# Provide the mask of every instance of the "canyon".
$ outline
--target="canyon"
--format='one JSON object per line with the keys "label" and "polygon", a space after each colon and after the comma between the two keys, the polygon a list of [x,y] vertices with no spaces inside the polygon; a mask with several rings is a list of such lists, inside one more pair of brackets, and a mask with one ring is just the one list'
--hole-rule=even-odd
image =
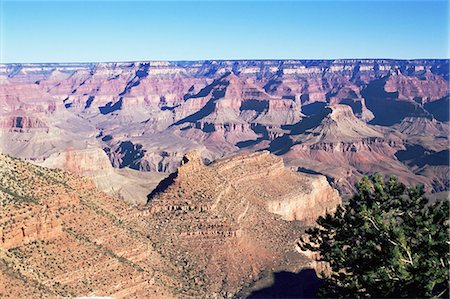
{"label": "canyon", "polygon": [[116,298],[238,298],[247,296],[279,273],[299,273],[304,270],[323,271],[327,266],[314,260],[312,254],[299,249],[298,241],[320,216],[332,211],[355,192],[355,183],[362,176],[376,172],[396,176],[407,185],[420,183],[436,199],[449,190],[449,60],[429,60],[349,59],[345,60],[250,60],[228,61],[155,61],[104,63],[0,64],[0,297],[44,297],[110,296]]}
{"label": "canyon", "polygon": [[420,60],[349,59],[344,60],[255,60],[223,61],[156,61],[105,63],[17,64],[0,64],[0,152],[44,166],[60,168],[92,178],[98,188],[135,204],[144,204],[148,194],[160,181],[178,168],[185,153],[197,149],[206,163],[240,153],[267,150],[281,157],[289,168],[305,173],[323,174],[345,199],[353,193],[356,180],[367,173],[396,174],[405,183],[422,183],[428,192],[449,191],[448,150],[449,60],[428,59]]}
{"label": "canyon", "polygon": [[249,288],[261,277],[280,271],[297,271],[318,266],[307,254],[298,251],[296,244],[305,231],[318,216],[333,211],[341,201],[337,191],[331,187],[323,176],[299,173],[284,166],[283,159],[267,152],[247,153],[216,161],[208,165],[204,164],[199,151],[192,151],[185,155],[179,168],[160,183],[149,196],[146,204],[137,206],[110,196],[99,190],[91,179],[57,169],[38,166],[0,153],[0,296],[8,298],[27,297],[53,298],[87,296],[110,296],[116,298],[166,298],[209,297],[226,298],[234,296]]}

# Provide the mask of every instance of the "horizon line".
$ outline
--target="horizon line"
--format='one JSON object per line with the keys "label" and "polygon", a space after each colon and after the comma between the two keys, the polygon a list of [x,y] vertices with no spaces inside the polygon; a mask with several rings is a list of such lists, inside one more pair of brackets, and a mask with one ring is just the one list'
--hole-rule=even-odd
{"label": "horizon line", "polygon": [[409,61],[432,60],[449,60],[450,62],[450,57],[446,58],[379,58],[371,58],[365,57],[367,58],[266,58],[268,59],[261,58],[249,59],[245,58],[233,59],[177,59],[173,60],[167,59],[161,59],[125,60],[103,61],[63,61],[41,62],[0,62],[0,65],[41,64],[84,64],[117,63],[124,63],[147,62],[199,62],[216,61],[220,62],[233,61],[327,61],[350,60],[376,60],[399,61]]}

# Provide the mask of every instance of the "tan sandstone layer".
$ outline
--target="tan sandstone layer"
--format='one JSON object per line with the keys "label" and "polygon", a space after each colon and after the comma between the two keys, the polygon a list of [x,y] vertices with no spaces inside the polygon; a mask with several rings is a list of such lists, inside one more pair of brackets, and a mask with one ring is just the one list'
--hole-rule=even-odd
{"label": "tan sandstone layer", "polygon": [[180,169],[153,192],[146,207],[136,208],[97,190],[91,181],[62,171],[37,166],[0,154],[1,203],[0,284],[0,294],[8,298],[24,297],[111,296],[117,298],[219,297],[230,297],[252,283],[265,273],[281,270],[295,271],[311,265],[308,258],[296,250],[296,241],[317,216],[333,209],[340,201],[338,194],[319,176],[298,174],[284,167],[282,160],[266,152],[241,155],[217,161],[205,167],[197,151],[185,156]]}

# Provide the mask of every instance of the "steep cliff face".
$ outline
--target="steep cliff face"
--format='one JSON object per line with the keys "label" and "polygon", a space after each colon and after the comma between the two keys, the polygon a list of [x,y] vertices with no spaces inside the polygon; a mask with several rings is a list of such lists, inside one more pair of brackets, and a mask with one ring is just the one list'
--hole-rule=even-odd
{"label": "steep cliff face", "polygon": [[161,179],[167,176],[163,173],[148,172],[142,173],[137,170],[129,169],[123,170],[115,169],[108,158],[107,154],[102,149],[94,147],[90,147],[85,149],[68,149],[60,153],[53,154],[43,161],[34,161],[35,164],[52,168],[58,168],[79,175],[85,176],[91,179],[100,190],[119,197],[128,202],[142,204],[146,202],[146,196],[149,189],[153,189]]}
{"label": "steep cliff face", "polygon": [[337,191],[332,188],[323,176],[300,174],[285,168],[282,159],[266,152],[239,155],[217,161],[205,166],[198,151],[185,156],[179,169],[149,195],[148,220],[154,223],[153,228],[158,233],[157,250],[175,264],[180,265],[181,277],[178,273],[176,278],[183,282],[182,294],[189,294],[200,297],[214,295],[221,297],[238,292],[241,288],[257,279],[260,274],[265,271],[297,270],[306,261],[295,249],[295,240],[305,227],[313,223],[318,215],[322,215],[327,211],[333,211],[340,202]]}
{"label": "steep cliff face", "polygon": [[[122,169],[129,168],[137,171],[170,173],[176,170],[185,152],[198,148],[209,161],[242,151],[271,150],[278,143],[295,135],[306,140],[292,140],[296,147],[325,136],[328,141],[334,133],[339,139],[361,134],[346,128],[345,137],[333,132],[341,127],[349,127],[352,121],[359,131],[362,121],[382,128],[363,141],[344,141],[342,145],[323,141],[317,147],[339,147],[345,152],[354,146],[364,148],[369,143],[378,145],[394,138],[394,150],[383,149],[378,156],[371,156],[370,160],[381,159],[381,164],[388,165],[383,157],[395,160],[394,152],[410,144],[440,144],[439,149],[433,146],[432,150],[444,150],[442,146],[448,121],[448,60],[414,60],[347,59],[335,60],[190,61],[186,62],[148,61],[124,63],[64,64],[16,64],[0,65],[1,88],[0,93],[0,148],[3,153],[39,162],[71,149],[83,150],[94,147],[104,150],[113,166]],[[316,171],[326,168],[331,179],[338,180],[352,172],[359,176],[369,171],[363,154],[356,157],[357,163],[353,163],[344,156],[338,158],[348,171],[340,171],[325,153],[318,153],[322,164]],[[350,106],[353,117],[333,120],[337,125],[324,126],[332,131],[320,133],[311,129],[322,122],[311,119],[327,113],[327,105],[340,105]],[[434,136],[411,134],[400,124],[417,120],[411,127],[417,127],[423,118],[440,121],[444,124],[427,126],[426,131]],[[407,165],[396,165],[397,173],[413,183],[416,173]],[[306,126],[311,131],[310,135],[291,131],[292,126],[300,130]],[[415,181],[425,183],[431,191],[432,186],[418,175]],[[293,159],[280,152],[288,163]],[[308,163],[300,167],[311,168]],[[389,170],[379,166],[380,171]]]}
{"label": "steep cliff face", "polygon": [[432,118],[422,117],[409,117],[404,119],[403,119],[401,123],[396,126],[396,129],[400,132],[409,136],[418,136],[439,137],[443,137],[448,136],[449,130],[449,125]]}
{"label": "steep cliff face", "polygon": [[0,247],[4,249],[9,249],[33,242],[40,241],[48,241],[60,237],[62,234],[62,230],[61,221],[52,213],[44,208],[40,209],[35,209],[31,208],[31,210],[20,210],[14,211],[14,214],[4,215],[2,220],[6,222],[1,224],[0,236],[1,238]]}
{"label": "steep cliff face", "polygon": [[338,201],[337,199],[338,195],[336,190],[330,187],[330,185],[324,176],[313,178],[308,184],[309,188],[305,188],[302,193],[296,193],[283,200],[276,199],[269,202],[267,206],[269,211],[276,214],[281,215],[284,219],[289,221],[296,220],[304,221],[313,225],[317,219],[317,215],[323,215],[327,212],[332,213]]}
{"label": "steep cliff face", "polygon": [[408,76],[398,71],[391,74],[386,82],[385,89],[386,92],[398,92],[398,98],[402,100],[412,100],[423,104],[434,101],[448,95],[449,91],[448,86],[448,82],[442,77],[433,73],[429,70],[422,70],[424,71],[416,76]]}
{"label": "steep cliff face", "polygon": [[113,169],[105,153],[101,149],[95,148],[90,148],[81,150],[69,149],[61,153],[55,154],[45,160],[42,164],[43,166],[62,169],[81,175],[93,176],[101,173],[106,176],[113,173]]}
{"label": "steep cliff face", "polygon": [[322,113],[311,116],[290,128],[290,132],[272,142],[271,146],[272,152],[283,154],[289,166],[299,167],[301,171],[321,173],[331,178],[334,186],[338,187],[342,194],[349,196],[354,190],[354,185],[362,173],[368,173],[379,172],[397,175],[406,182],[410,183],[417,182],[425,183],[431,189],[433,178],[416,175],[417,174],[396,158],[396,152],[406,149],[403,141],[404,135],[392,130],[387,130],[382,127],[372,126],[356,118],[352,112],[351,108],[345,105],[331,105],[324,109]]}
{"label": "steep cliff face", "polygon": [[8,116],[3,116],[0,120],[0,129],[7,129],[21,131],[27,131],[35,129],[48,129],[48,126],[42,121],[39,118],[30,116],[10,115],[6,115]]}
{"label": "steep cliff face", "polygon": [[175,174],[160,184],[158,192],[153,192],[148,205],[144,207],[132,206],[98,191],[90,180],[58,170],[36,166],[26,162],[0,155],[0,295],[8,297],[49,297],[110,296],[117,298],[143,297],[148,298],[197,297],[214,296],[220,298],[233,296],[264,273],[281,270],[295,271],[310,264],[310,259],[295,249],[295,242],[315,217],[333,209],[340,203],[340,198],[321,176],[299,174],[285,168],[281,159],[266,152],[241,155],[217,161],[207,166],[203,162],[199,152],[191,152],[183,158],[183,164]]}
{"label": "steep cliff face", "polygon": [[50,240],[61,236],[62,232],[61,220],[57,215],[56,211],[60,208],[66,208],[78,204],[79,200],[74,193],[62,186],[58,185],[53,188],[47,184],[47,179],[61,182],[57,172],[46,175],[46,169],[42,170],[36,167],[31,167],[27,164],[1,155],[0,164],[0,178],[1,182],[0,193],[1,206],[0,215],[0,248],[7,249],[40,240]]}
{"label": "steep cliff face", "polygon": [[33,297],[53,298],[57,297],[100,296],[108,295],[119,298],[139,297],[170,298],[172,292],[167,290],[174,287],[169,278],[159,270],[165,268],[163,259],[151,249],[147,234],[139,224],[141,220],[131,223],[126,221],[122,214],[129,216],[138,215],[137,211],[133,213],[131,207],[98,191],[89,180],[57,170],[40,167],[0,154],[0,294],[6,298]]}

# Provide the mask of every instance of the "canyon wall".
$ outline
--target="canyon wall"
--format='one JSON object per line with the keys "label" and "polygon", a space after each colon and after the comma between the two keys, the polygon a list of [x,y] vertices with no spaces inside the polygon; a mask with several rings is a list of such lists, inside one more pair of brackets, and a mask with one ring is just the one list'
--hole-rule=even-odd
{"label": "canyon wall", "polygon": [[[193,61],[177,62],[157,61],[63,64],[0,64],[0,102],[4,108],[0,113],[0,150],[5,153],[39,163],[68,151],[96,148],[105,152],[112,166],[117,169],[130,169],[142,172],[169,174],[177,169],[184,154],[191,150],[198,150],[208,162],[240,152],[268,150],[282,156],[289,166],[308,172],[325,174],[341,193],[349,194],[354,191],[354,179],[375,170],[388,174],[392,172],[408,183],[415,182],[424,183],[429,191],[437,192],[448,189],[449,182],[443,176],[446,160],[435,161],[432,156],[448,151],[449,61],[436,59],[410,60],[364,59],[345,59],[341,60],[283,60]],[[321,121],[329,112],[328,106],[343,105],[352,108],[335,119],[331,117],[323,129],[344,128],[333,133],[319,132]],[[312,144],[316,134],[334,136],[334,140],[322,141]],[[407,150],[413,157],[408,160],[400,160],[397,153]],[[429,154],[410,151],[415,146],[423,146]],[[373,154],[366,155],[362,148],[379,149]],[[419,168],[411,160],[427,160]],[[426,126],[419,132],[416,127],[426,122]],[[76,166],[72,163],[71,168],[84,169],[84,165]],[[118,190],[106,185],[104,191]],[[414,130],[405,128],[406,123],[411,124]],[[336,151],[340,153],[336,159],[331,158]],[[382,166],[373,169],[377,161]],[[394,165],[394,171],[390,171],[388,165]],[[357,127],[353,133],[351,126]]]}
{"label": "canyon wall", "polygon": [[334,210],[341,201],[337,193],[322,176],[299,174],[285,167],[281,158],[267,152],[243,154],[204,165],[199,152],[193,151],[184,157],[182,166],[158,186],[157,191],[149,194],[149,202],[143,206],[131,205],[98,190],[91,180],[56,169],[45,168],[0,154],[0,294],[8,298],[27,297],[49,297],[110,296],[114,298],[163,298],[206,297],[227,298],[237,294],[264,274],[273,271],[296,271],[311,264],[311,260],[296,249],[296,242],[317,216]]}

